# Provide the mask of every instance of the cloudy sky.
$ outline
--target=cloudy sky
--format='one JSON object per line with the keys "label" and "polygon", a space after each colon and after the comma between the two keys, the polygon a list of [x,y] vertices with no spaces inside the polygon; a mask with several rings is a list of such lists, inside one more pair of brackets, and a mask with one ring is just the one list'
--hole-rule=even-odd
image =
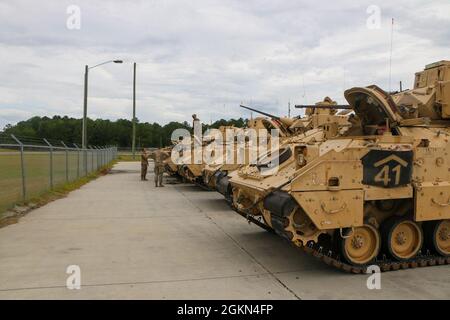
{"label": "cloudy sky", "polygon": [[[271,0],[183,0],[118,0],[114,1],[54,0],[0,0],[0,128],[35,115],[67,115],[80,118],[82,114],[84,65],[93,65],[110,59],[123,59],[125,64],[108,64],[91,70],[89,78],[89,116],[95,118],[132,118],[132,63],[137,61],[137,115],[140,121],[167,123],[171,121],[190,121],[190,115],[196,112],[203,121],[243,116],[248,117],[249,113],[237,107],[240,102],[262,107],[265,111],[283,115],[287,113],[287,104],[314,103],[327,95],[343,104],[343,91],[348,87],[376,84],[388,90],[391,25],[391,19],[395,18],[393,37],[392,70],[392,88],[396,89],[401,79],[406,87],[411,87],[414,72],[421,70],[427,63],[450,58],[450,4],[448,0],[349,1]],[[74,5],[80,10],[79,30],[73,12],[67,9]],[[376,25],[378,8],[381,20]]]}

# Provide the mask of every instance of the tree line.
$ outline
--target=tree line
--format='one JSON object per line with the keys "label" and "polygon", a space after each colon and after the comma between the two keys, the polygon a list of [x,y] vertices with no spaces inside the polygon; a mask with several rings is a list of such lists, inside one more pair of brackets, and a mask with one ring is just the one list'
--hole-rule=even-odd
{"label": "tree line", "polygon": [[[14,125],[7,125],[4,129],[4,134],[13,134],[20,137],[37,138],[43,138],[61,141],[72,144],[76,143],[81,145],[82,119],[78,119],[65,116],[41,117],[36,116],[27,120],[19,122]],[[88,119],[87,124],[88,140],[88,144],[97,146],[114,145],[120,148],[131,148],[132,144],[132,120],[120,119],[114,121],[102,119]],[[141,122],[137,121],[136,128],[136,144],[137,148],[144,147],[161,147],[171,145],[171,135],[174,130],[181,128],[186,129],[192,132],[192,124],[187,122],[173,122],[163,125],[157,123]],[[236,127],[244,127],[247,122],[244,118],[226,120],[222,119],[208,125],[203,124],[203,129],[212,128],[218,128],[222,125],[233,125]]]}

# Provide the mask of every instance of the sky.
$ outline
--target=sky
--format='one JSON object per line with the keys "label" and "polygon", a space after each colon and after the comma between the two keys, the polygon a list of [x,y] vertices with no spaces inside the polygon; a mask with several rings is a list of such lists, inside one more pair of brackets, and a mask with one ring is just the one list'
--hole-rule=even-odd
{"label": "sky", "polygon": [[[250,116],[250,112],[239,108],[240,102],[280,116],[288,114],[288,104],[313,104],[328,96],[340,103],[345,103],[344,90],[356,86],[378,85],[386,90],[397,90],[401,80],[404,88],[411,88],[415,72],[422,70],[426,64],[441,60],[450,60],[450,2],[446,0],[349,1],[271,0],[183,0],[105,0],[99,1],[67,0],[0,0],[0,128],[34,116],[64,115],[82,118],[84,66],[122,58],[123,64],[108,64],[89,70],[88,117],[105,119],[132,118],[132,95],[133,63],[137,62],[137,118],[142,122],[191,121],[191,114],[196,113],[203,122]],[[300,110],[292,108],[292,115],[301,114]]]}

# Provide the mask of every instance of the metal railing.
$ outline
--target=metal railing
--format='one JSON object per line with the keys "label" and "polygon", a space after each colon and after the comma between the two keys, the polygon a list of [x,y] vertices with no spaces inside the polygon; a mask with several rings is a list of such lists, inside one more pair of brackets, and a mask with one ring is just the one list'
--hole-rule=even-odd
{"label": "metal railing", "polygon": [[113,146],[99,147],[94,145],[84,150],[75,144],[69,145],[61,141],[21,137],[0,133],[0,213],[20,202],[32,199],[60,185],[73,181],[97,171],[102,167],[107,165],[117,157],[117,148]]}

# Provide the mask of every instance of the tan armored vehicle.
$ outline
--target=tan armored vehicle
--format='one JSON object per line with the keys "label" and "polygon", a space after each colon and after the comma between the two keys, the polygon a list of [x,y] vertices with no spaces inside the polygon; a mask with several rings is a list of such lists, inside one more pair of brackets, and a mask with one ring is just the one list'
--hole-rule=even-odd
{"label": "tan armored vehicle", "polygon": [[172,152],[173,146],[169,146],[171,147],[166,147],[161,149],[161,151],[168,155],[170,155],[163,161],[165,168],[165,172],[166,172],[170,175],[174,176],[178,175],[178,166],[174,163],[173,162],[170,156],[171,152]]}
{"label": "tan armored vehicle", "polygon": [[[249,153],[252,146],[248,141],[244,141],[242,146],[234,139],[228,143],[224,143],[224,149],[229,148],[229,152],[231,155],[229,163],[226,163],[225,158],[224,158],[216,164],[206,164],[203,169],[202,173],[203,179],[203,184],[211,190],[216,188],[217,179],[220,179],[223,175],[227,175],[229,171],[230,172],[235,170],[244,164],[249,162]],[[243,153],[242,159],[239,159],[239,152]],[[224,151],[223,157],[227,157],[227,151]],[[246,128],[242,130],[242,134],[246,135],[245,134]]]}
{"label": "tan armored vehicle", "polygon": [[[282,140],[279,150],[262,155],[255,164],[251,164],[243,167],[223,179],[218,181],[218,189],[228,200],[233,202],[234,208],[239,212],[246,212],[250,211],[252,215],[263,216],[262,204],[259,200],[266,194],[276,189],[280,188],[290,181],[296,168],[294,155],[293,151],[297,145],[302,144],[319,142],[342,134],[350,129],[349,116],[349,112],[345,110],[339,112],[337,109],[347,108],[349,106],[339,106],[327,96],[323,101],[311,106],[307,106],[306,113],[306,117],[298,119],[292,126],[303,127],[303,133],[296,134],[287,139]],[[269,164],[274,162],[274,157],[278,157],[279,166],[272,173],[266,170],[262,175],[261,168],[266,168]]]}
{"label": "tan armored vehicle", "polygon": [[164,161],[163,162],[165,168],[165,172],[170,175],[179,177],[178,170],[178,165],[173,162],[172,159],[171,154],[174,147],[181,141],[183,137],[178,137],[180,138],[176,140],[171,140],[172,144],[173,145],[162,148],[158,150],[169,156],[166,156]]}
{"label": "tan armored vehicle", "polygon": [[[231,126],[221,126],[217,129],[221,137],[220,151],[216,150],[212,142],[217,142],[215,134],[212,131],[211,135],[206,135],[202,137],[202,142],[199,142],[200,148],[198,148],[198,154],[197,158],[201,160],[197,162],[194,161],[194,156],[195,150],[192,142],[191,152],[185,156],[184,164],[178,165],[178,173],[187,181],[201,185],[204,180],[204,168],[209,165],[214,168],[226,157],[227,147],[229,143],[227,140],[227,134],[235,138],[242,129]],[[192,139],[198,139],[194,135]],[[209,158],[209,162],[205,160]]]}
{"label": "tan armored vehicle", "polygon": [[[203,158],[205,152],[206,154],[206,147],[214,141],[214,137],[210,136],[203,136],[200,138],[192,134],[191,150],[183,155],[181,150],[181,157],[184,157],[182,163],[177,165],[178,170],[178,174],[186,181],[193,183],[201,183],[202,171],[205,165]],[[224,136],[227,127],[222,127],[219,129]],[[200,161],[198,164],[194,159],[199,156]],[[195,141],[199,147],[196,151],[194,146]],[[198,155],[194,154],[198,153]]]}
{"label": "tan armored vehicle", "polygon": [[[377,265],[384,271],[413,267],[450,263],[450,61],[442,61],[429,65],[415,76],[414,89],[392,94],[388,94],[376,86],[361,88],[357,87],[345,91],[345,97],[359,119],[345,135],[330,139],[297,145],[294,149],[295,169],[286,185],[262,194],[251,206],[261,206],[267,224],[279,234],[329,264],[355,273],[364,272],[368,265]],[[254,218],[252,212],[248,212],[250,218]]]}
{"label": "tan armored vehicle", "polygon": [[[259,113],[266,116],[248,120],[247,127],[243,129],[240,133],[248,136],[247,130],[252,129],[257,130],[262,129],[267,130],[267,143],[270,144],[270,129],[277,129],[280,135],[279,140],[283,141],[293,136],[306,130],[306,126],[303,119],[299,118],[280,117],[255,109],[241,105],[240,107]],[[241,162],[237,161],[233,163],[228,164],[206,165],[203,171],[203,181],[206,186],[211,189],[215,189],[219,185],[219,192],[225,195],[226,191],[223,183],[218,182],[229,174],[228,173],[232,172],[245,165],[249,164],[251,158],[249,154],[252,150],[257,150],[258,145],[251,145],[247,142],[244,150],[239,150],[239,146],[238,141],[234,141],[231,149],[233,153],[233,158],[237,160],[239,151],[244,153],[244,155]]]}
{"label": "tan armored vehicle", "polygon": [[[292,129],[288,127],[294,123],[294,119],[286,118],[280,118],[276,117],[272,118],[258,117],[248,122],[248,128],[257,130],[264,129],[270,132],[271,129],[278,129],[281,138],[287,137],[299,129],[298,128]],[[211,183],[213,172],[217,171],[217,166],[213,164],[204,175],[204,169],[207,165],[207,163],[203,161],[200,163],[188,163],[178,166],[178,173],[186,180],[193,183],[200,184],[204,183],[206,181],[208,185]],[[226,132],[234,131],[233,136],[237,136],[238,132],[243,129],[230,126],[221,126],[218,130],[221,132],[224,145],[223,151],[227,150],[225,144],[227,143]],[[203,148],[202,153],[204,157],[207,153],[209,157],[215,157],[211,153],[210,147],[207,147],[214,141],[214,137],[203,136],[202,146]],[[268,136],[268,141],[270,141]]]}

